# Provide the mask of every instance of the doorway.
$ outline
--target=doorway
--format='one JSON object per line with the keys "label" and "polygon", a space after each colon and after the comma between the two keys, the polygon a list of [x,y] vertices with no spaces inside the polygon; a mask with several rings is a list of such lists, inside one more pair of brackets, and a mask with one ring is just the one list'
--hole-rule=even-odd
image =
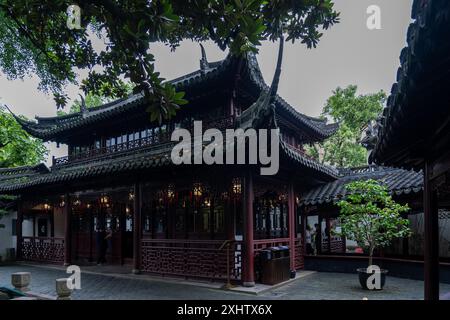
{"label": "doorway", "polygon": [[[108,265],[131,265],[133,262],[133,231],[134,227],[133,218],[133,209],[128,197],[117,195],[108,196],[92,197],[94,199],[81,199],[77,200],[77,205],[72,208],[72,228],[73,232],[72,241],[73,254],[74,260],[78,263],[95,264],[99,262]],[[102,260],[102,252],[105,252],[106,246],[106,253]]]}

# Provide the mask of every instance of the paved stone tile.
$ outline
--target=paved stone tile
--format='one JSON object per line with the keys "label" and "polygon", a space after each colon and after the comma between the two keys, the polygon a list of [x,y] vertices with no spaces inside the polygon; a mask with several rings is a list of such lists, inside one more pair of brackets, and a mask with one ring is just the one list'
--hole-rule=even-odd
{"label": "paved stone tile", "polygon": [[[263,293],[258,296],[189,285],[155,280],[127,278],[112,275],[82,274],[81,282],[82,290],[76,290],[72,295],[73,299],[134,299],[138,300],[149,299],[188,299],[198,300],[209,299],[213,300],[220,299],[240,300],[253,299],[294,299],[298,300],[353,299],[360,300],[366,297],[370,300],[399,299],[423,299],[423,282],[420,281],[388,277],[384,290],[376,292],[364,290],[359,287],[357,275],[353,274],[325,273],[315,273],[304,277],[289,284]],[[27,271],[32,273],[31,291],[55,296],[55,279],[68,276],[63,270],[50,269],[25,265],[14,265],[10,266],[0,266],[0,286],[10,287],[10,273],[21,271]],[[441,292],[443,297],[450,292],[450,284],[441,284]]]}

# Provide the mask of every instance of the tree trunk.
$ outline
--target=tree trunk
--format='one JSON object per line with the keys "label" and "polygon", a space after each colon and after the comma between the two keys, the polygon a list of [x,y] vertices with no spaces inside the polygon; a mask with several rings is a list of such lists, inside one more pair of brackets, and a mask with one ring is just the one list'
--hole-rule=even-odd
{"label": "tree trunk", "polygon": [[369,249],[369,266],[371,266],[373,261],[373,253],[374,249],[375,248],[371,247]]}

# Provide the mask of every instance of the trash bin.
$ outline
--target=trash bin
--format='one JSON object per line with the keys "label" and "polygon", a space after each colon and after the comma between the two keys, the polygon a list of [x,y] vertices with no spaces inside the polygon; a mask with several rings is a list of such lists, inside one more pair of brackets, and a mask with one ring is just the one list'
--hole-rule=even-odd
{"label": "trash bin", "polygon": [[280,255],[283,257],[289,257],[290,255],[289,251],[289,247],[287,246],[280,246],[278,247],[281,252]]}
{"label": "trash bin", "polygon": [[272,259],[272,254],[271,250],[264,249],[266,250],[261,250],[260,253],[260,258],[262,262],[264,262],[268,261]]}
{"label": "trash bin", "polygon": [[273,247],[260,251],[261,269],[261,283],[266,284],[273,285],[290,279],[290,266],[289,247],[285,246],[280,246],[278,247]]}

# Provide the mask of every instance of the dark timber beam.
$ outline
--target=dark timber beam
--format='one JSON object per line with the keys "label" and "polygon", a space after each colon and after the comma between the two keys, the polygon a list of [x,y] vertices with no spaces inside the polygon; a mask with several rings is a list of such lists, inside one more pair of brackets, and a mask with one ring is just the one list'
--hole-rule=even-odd
{"label": "dark timber beam", "polygon": [[141,265],[141,233],[142,235],[141,225],[142,213],[141,215],[142,205],[142,195],[141,193],[142,189],[140,183],[136,183],[134,186],[134,194],[133,227],[133,268],[132,273],[136,274],[140,273]]}
{"label": "dark timber beam", "polygon": [[301,218],[302,236],[302,251],[303,255],[305,255],[307,254],[306,243],[306,233],[307,219],[307,215],[304,206],[300,212]]}
{"label": "dark timber beam", "polygon": [[327,217],[326,220],[326,233],[328,245],[328,252],[331,253],[331,222],[329,217]]}
{"label": "dark timber beam", "polygon": [[290,267],[291,275],[295,275],[296,271],[295,264],[295,236],[296,238],[295,231],[295,201],[294,186],[292,182],[290,182],[288,192],[288,204],[289,236],[290,258]]}
{"label": "dark timber beam", "polygon": [[424,190],[423,194],[424,198],[423,202],[424,210],[424,233],[425,237],[424,246],[424,296],[425,300],[439,300],[439,250],[438,246],[439,242],[438,211],[437,194],[433,188],[432,183],[430,178],[432,174],[432,165],[426,161],[425,165],[424,176]]}
{"label": "dark timber beam", "polygon": [[64,199],[65,204],[63,210],[65,218],[65,227],[64,248],[64,265],[67,266],[71,264],[72,243],[71,230],[71,201],[70,196],[69,194],[65,194]]}
{"label": "dark timber beam", "polygon": [[22,258],[22,245],[23,241],[22,237],[22,232],[23,212],[23,201],[19,199],[17,206],[17,210],[16,231],[16,242],[17,240],[16,247],[16,260],[21,260]]}
{"label": "dark timber beam", "polygon": [[253,229],[254,231],[253,220],[254,215],[253,208],[254,197],[253,184],[253,178],[250,170],[245,177],[244,198],[243,196],[244,204],[244,224],[245,228],[244,233],[244,239],[243,274],[243,286],[251,287],[255,285],[254,274],[254,240]]}

